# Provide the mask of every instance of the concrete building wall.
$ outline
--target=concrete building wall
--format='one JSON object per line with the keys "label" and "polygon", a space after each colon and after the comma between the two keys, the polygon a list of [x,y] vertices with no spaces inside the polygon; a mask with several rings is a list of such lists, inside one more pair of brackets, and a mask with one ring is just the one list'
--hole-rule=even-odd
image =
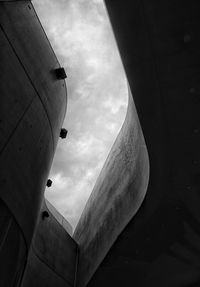
{"label": "concrete building wall", "polygon": [[137,212],[145,196],[147,188],[149,176],[149,164],[147,151],[142,132],[135,107],[130,90],[129,91],[129,103],[126,118],[121,130],[112,148],[101,172],[98,178],[94,188],[76,228],[73,237],[79,245],[80,252],[78,270],[78,279],[77,286],[86,286],[113,244],[126,225]]}
{"label": "concrete building wall", "polygon": [[[33,287],[42,286],[54,287],[55,285],[60,287],[75,286],[77,263],[78,265],[78,247],[76,243],[48,209],[48,208],[44,200],[41,210],[41,214],[39,217],[36,229],[31,246],[29,254],[28,261],[22,283],[22,287]],[[46,214],[43,212],[47,212]]]}
{"label": "concrete building wall", "polygon": [[23,286],[73,286],[74,282],[77,251],[77,246],[67,233],[65,220],[61,225],[49,211],[49,218],[41,219],[43,208],[48,210],[43,200],[46,183],[62,125],[66,111],[67,98],[65,81],[58,78],[54,70],[60,66],[30,1],[0,1],[0,172],[0,286],[7,287],[19,286],[26,267]]}
{"label": "concrete building wall", "polygon": [[47,208],[53,216],[67,232],[70,236],[72,236],[73,230],[73,229],[71,225],[57,210],[46,198],[45,201]]}
{"label": "concrete building wall", "polygon": [[199,195],[200,185],[200,178],[199,174],[200,166],[200,71],[200,19],[199,15],[200,7],[200,1],[174,0],[145,0],[137,1],[105,0],[118,45],[140,121],[148,151],[150,167],[150,174],[147,192],[140,209],[118,237],[89,283],[87,287],[110,286],[159,287],[200,286],[200,199]]}
{"label": "concrete building wall", "polygon": [[21,281],[26,263],[27,255],[27,249],[26,242],[24,238],[21,230],[14,217],[8,208],[2,200],[0,200],[0,286],[10,287],[11,286],[19,286]]}
{"label": "concrete building wall", "polygon": [[[34,226],[40,207],[47,178],[53,157],[59,134],[66,110],[66,89],[64,81],[57,80],[54,74],[54,70],[60,66],[49,43],[32,6],[29,1],[4,2],[0,1],[1,49],[1,130],[1,158],[0,163],[2,168],[1,179],[3,184],[0,195],[15,215],[24,232],[28,244],[30,244]],[[30,221],[25,220],[28,214]]]}

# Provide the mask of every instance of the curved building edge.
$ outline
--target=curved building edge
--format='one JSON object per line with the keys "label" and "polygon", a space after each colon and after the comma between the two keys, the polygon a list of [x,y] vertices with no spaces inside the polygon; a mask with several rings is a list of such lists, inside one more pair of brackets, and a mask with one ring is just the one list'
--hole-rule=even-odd
{"label": "curved building edge", "polygon": [[110,286],[129,286],[142,287],[151,286],[155,287],[166,286],[200,286],[199,268],[200,232],[199,226],[200,220],[200,199],[199,195],[200,183],[199,171],[200,165],[200,154],[199,150],[200,138],[200,122],[199,105],[200,86],[199,82],[200,68],[200,40],[199,36],[200,24],[199,11],[200,5],[199,1],[158,1],[144,0],[138,1],[104,0],[107,8],[132,93],[148,151],[150,166],[150,174],[147,194],[139,210],[120,235],[110,249],[107,255],[90,281],[87,287]]}
{"label": "curved building edge", "polygon": [[78,281],[77,286],[85,286],[89,281],[96,270],[121,232],[137,212],[141,205],[145,196],[147,190],[149,175],[149,162],[147,150],[130,89],[129,90],[129,99],[127,113],[124,123],[110,152],[89,199],[83,212],[73,235],[73,237],[79,246],[79,250]]}
{"label": "curved building edge", "polygon": [[[56,215],[57,221],[52,214],[53,210],[49,211],[44,201],[44,192],[55,150],[66,112],[67,104],[67,94],[65,81],[57,76],[56,70],[60,68],[59,63],[35,12],[31,1],[0,1],[0,96],[0,167],[1,171],[0,176],[1,187],[0,192],[1,234],[0,241],[0,286],[20,286],[23,278],[23,286],[38,286],[58,282],[57,286],[66,286],[66,282],[69,282],[69,286],[73,286],[76,266],[77,245],[66,231],[69,227],[63,218],[61,225],[59,222],[60,216]],[[55,256],[60,248],[69,249],[66,254],[72,254],[69,262],[60,255],[52,262],[44,252],[49,247]],[[41,274],[40,281],[29,280],[30,265]],[[42,217],[44,207],[48,212],[49,218]],[[68,275],[62,271],[67,265],[70,271]],[[49,227],[44,234],[45,226]],[[50,277],[54,278],[51,283]],[[60,237],[56,236],[58,231]],[[75,263],[71,261],[72,256]],[[59,246],[58,250],[54,249]]]}

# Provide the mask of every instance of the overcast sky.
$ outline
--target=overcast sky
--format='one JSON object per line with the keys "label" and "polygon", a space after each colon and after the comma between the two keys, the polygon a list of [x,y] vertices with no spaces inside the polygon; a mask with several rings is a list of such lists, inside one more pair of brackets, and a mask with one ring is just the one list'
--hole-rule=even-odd
{"label": "overcast sky", "polygon": [[68,104],[66,118],[63,126],[68,130],[68,134],[67,139],[59,141],[53,164],[49,178],[53,179],[53,184],[51,188],[46,191],[46,197],[71,224],[75,227],[83,209],[111,147],[120,129],[125,117],[128,99],[126,82],[124,72],[104,5],[102,0],[33,0],[33,4],[56,54],[61,64],[65,69],[68,77],[66,81],[68,94]]}

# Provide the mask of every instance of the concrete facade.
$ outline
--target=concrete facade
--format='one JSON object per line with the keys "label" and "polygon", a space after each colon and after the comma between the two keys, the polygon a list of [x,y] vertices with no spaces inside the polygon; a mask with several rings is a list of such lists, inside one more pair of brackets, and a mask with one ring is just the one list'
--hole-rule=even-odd
{"label": "concrete facade", "polygon": [[70,226],[52,206],[44,201],[44,191],[53,157],[65,114],[67,102],[65,82],[57,77],[55,70],[60,66],[39,21],[30,1],[18,1],[9,0],[0,2],[0,190],[0,286],[6,287],[15,286],[28,287],[45,286],[50,287],[79,286],[128,286],[143,287],[157,287],[200,286],[200,280],[200,208],[199,186],[200,154],[199,150],[200,142],[200,76],[199,1],[173,0],[156,1],[150,0],[105,1],[110,17],[129,82],[129,102],[126,119],[102,170],[72,238]]}
{"label": "concrete facade", "polygon": [[117,238],[127,224],[137,212],[145,196],[148,184],[149,176],[149,163],[147,151],[137,114],[130,90],[129,91],[129,103],[126,118],[119,134],[112,148],[101,172],[76,228],[73,237],[78,244],[80,250],[78,270],[78,279],[77,286],[85,286],[89,281],[91,277],[102,261]]}
{"label": "concrete facade", "polygon": [[[65,229],[62,224],[58,223],[57,218],[49,210],[48,206],[44,200],[41,210],[37,225],[29,253],[28,259],[21,287],[35,287],[43,285],[50,287],[58,286],[62,287],[75,286],[76,276],[76,272],[78,261],[78,246]],[[47,211],[49,216],[44,216],[44,212]],[[63,218],[62,222],[64,222]],[[66,226],[65,222],[64,226]]]}
{"label": "concrete facade", "polygon": [[[41,204],[48,174],[52,161],[60,131],[66,110],[66,89],[64,81],[57,80],[53,74],[54,69],[58,68],[59,64],[49,43],[32,6],[29,1],[1,2],[0,17],[1,31],[1,133],[1,178],[3,185],[1,191],[1,197],[7,204],[12,211],[24,231],[28,246],[32,237],[34,226]],[[28,213],[32,224],[25,219]],[[6,167],[9,166],[9,175]],[[23,170],[23,174],[19,171]]]}
{"label": "concrete facade", "polygon": [[54,209],[51,205],[44,202],[44,192],[49,172],[66,111],[67,103],[67,96],[65,80],[59,79],[55,72],[60,66],[30,1],[0,1],[0,171],[0,232],[0,286],[4,287],[17,286],[74,286],[77,261],[77,245],[68,233],[70,226]]}
{"label": "concrete facade", "polygon": [[200,55],[199,51],[200,43],[200,20],[199,16],[200,6],[199,1],[184,1],[175,0],[157,1],[149,0],[135,1],[105,0],[106,4],[134,100],[147,147],[150,166],[150,174],[147,192],[144,200],[139,210],[119,236],[89,283],[87,287],[110,286],[129,286],[142,287],[150,286],[157,287],[200,286],[200,208],[200,199],[199,195],[200,185],[199,171],[200,167],[200,100]]}
{"label": "concrete facade", "polygon": [[47,208],[49,211],[57,221],[67,232],[70,236],[72,236],[73,230],[72,226],[70,224],[57,210],[47,199],[45,199],[45,203]]}

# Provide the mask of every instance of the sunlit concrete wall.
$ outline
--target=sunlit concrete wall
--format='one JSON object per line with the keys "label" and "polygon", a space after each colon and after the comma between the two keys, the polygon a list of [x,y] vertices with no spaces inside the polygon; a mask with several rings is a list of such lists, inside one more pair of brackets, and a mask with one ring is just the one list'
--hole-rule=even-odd
{"label": "sunlit concrete wall", "polygon": [[72,226],[71,225],[57,210],[46,198],[45,200],[47,207],[47,209],[51,212],[54,217],[63,227],[68,233],[71,237],[72,236],[73,230]]}
{"label": "sunlit concrete wall", "polygon": [[76,228],[73,237],[79,245],[80,251],[78,270],[78,286],[85,286],[88,282],[109,250],[110,248],[124,228],[137,212],[145,196],[147,188],[149,175],[149,164],[147,151],[142,132],[135,107],[130,90],[129,91],[129,103],[126,118],[121,130],[111,150],[84,210]]}
{"label": "sunlit concrete wall", "polygon": [[200,19],[199,15],[200,7],[200,1],[174,0],[143,0],[139,1],[127,0],[105,0],[108,11],[125,69],[143,132],[148,151],[150,166],[150,174],[148,188],[145,198],[140,208],[134,217],[120,234],[90,282],[87,287],[110,286],[159,287],[200,286],[200,260],[199,256],[200,246],[200,199],[199,195],[200,185],[200,178],[199,174],[200,166],[200,71]]}
{"label": "sunlit concrete wall", "polygon": [[[65,81],[58,78],[54,70],[60,66],[30,1],[0,1],[0,172],[0,282],[0,286],[19,286],[26,265],[28,253],[29,258],[26,275],[34,265],[37,269],[37,286],[46,286],[47,278],[51,284],[56,277],[54,273],[58,273],[63,279],[57,281],[56,286],[63,286],[65,279],[74,282],[74,271],[75,251],[73,261],[71,251],[76,249],[76,245],[66,231],[65,223],[61,224],[51,215],[41,222],[41,211],[46,183],[66,110],[67,101]],[[48,253],[56,260],[49,262]],[[69,263],[69,259],[73,266],[65,265],[64,260]],[[61,250],[65,251],[67,247],[67,254],[62,254]],[[34,277],[34,268],[30,278]],[[62,265],[67,268],[63,272]],[[34,232],[34,240],[31,245]],[[62,238],[59,239],[58,232]],[[34,247],[36,252],[32,253]]]}

